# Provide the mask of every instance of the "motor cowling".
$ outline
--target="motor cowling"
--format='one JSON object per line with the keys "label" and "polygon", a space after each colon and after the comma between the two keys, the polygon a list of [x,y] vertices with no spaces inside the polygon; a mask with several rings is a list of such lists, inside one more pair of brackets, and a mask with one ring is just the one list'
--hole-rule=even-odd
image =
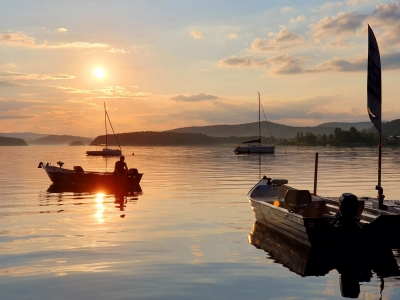
{"label": "motor cowling", "polygon": [[135,176],[139,174],[138,170],[135,168],[130,168],[128,171],[128,176]]}
{"label": "motor cowling", "polygon": [[339,198],[339,211],[341,216],[345,218],[350,218],[355,217],[357,216],[358,204],[358,200],[357,196],[351,193],[343,193]]}

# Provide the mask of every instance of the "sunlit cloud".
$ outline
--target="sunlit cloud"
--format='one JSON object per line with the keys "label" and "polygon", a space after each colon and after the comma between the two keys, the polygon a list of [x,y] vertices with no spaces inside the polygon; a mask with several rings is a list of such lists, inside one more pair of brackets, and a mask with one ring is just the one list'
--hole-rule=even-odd
{"label": "sunlit cloud", "polygon": [[0,119],[6,120],[19,119],[24,119],[33,118],[33,116],[23,115],[0,115]]}
{"label": "sunlit cloud", "polygon": [[102,49],[107,50],[113,53],[122,53],[129,52],[122,49],[111,48],[109,44],[102,43],[76,42],[72,42],[55,44],[51,44],[46,41],[42,43],[37,43],[35,38],[28,36],[22,32],[8,32],[10,33],[0,34],[0,41],[1,41],[9,45],[17,46],[30,47],[52,49],[63,49],[67,48],[74,49]]}
{"label": "sunlit cloud", "polygon": [[202,32],[194,30],[192,30],[191,32],[190,30],[190,35],[196,39],[201,39],[203,36]]}
{"label": "sunlit cloud", "polygon": [[198,101],[211,100],[218,99],[218,97],[216,96],[210,95],[206,95],[203,93],[199,93],[201,94],[188,96],[181,95],[171,98],[173,100],[183,101],[192,102]]}
{"label": "sunlit cloud", "polygon": [[380,1],[372,0],[349,0],[345,3],[348,5],[352,6],[356,6],[362,4],[366,4],[375,2],[379,2]]}
{"label": "sunlit cloud", "polygon": [[219,60],[218,65],[219,67],[224,68],[240,68],[255,67],[259,67],[264,66],[268,64],[268,60],[258,60],[251,58],[232,56],[233,57],[225,58]]}
{"label": "sunlit cloud", "polygon": [[335,16],[331,17],[327,16],[320,20],[318,23],[309,25],[314,34],[314,38],[318,41],[321,39],[332,37],[336,37],[343,38],[355,33],[355,31],[361,27],[363,22],[368,16],[351,12],[340,12]]}
{"label": "sunlit cloud", "polygon": [[88,90],[86,89],[81,89],[70,87],[55,86],[51,86],[51,87],[68,94],[77,94],[84,95],[85,99],[106,98],[134,98],[147,97],[152,95],[152,93],[146,92],[132,92],[120,86],[106,86],[99,89]]}
{"label": "sunlit cloud", "polygon": [[379,36],[379,41],[386,46],[397,46],[400,42],[400,2],[393,2],[388,4],[381,4],[376,6],[370,17],[368,21],[373,26],[381,26],[384,30],[383,34]]}
{"label": "sunlit cloud", "polygon": [[291,18],[290,21],[292,23],[298,23],[302,22],[306,20],[306,16],[305,15],[301,15],[296,18]]}
{"label": "sunlit cloud", "polygon": [[128,53],[131,51],[122,49],[110,48],[112,49],[107,50],[107,52],[114,53]]}
{"label": "sunlit cloud", "polygon": [[287,6],[287,7],[282,8],[281,11],[282,14],[286,14],[290,13],[294,11],[294,8],[292,7]]}
{"label": "sunlit cloud", "polygon": [[9,100],[5,100],[7,101],[0,101],[0,111],[15,111],[23,109],[30,106],[35,105],[35,103],[19,101]]}
{"label": "sunlit cloud", "polygon": [[35,74],[21,73],[5,71],[0,71],[0,79],[6,79],[15,81],[22,80],[28,80],[26,81],[33,80],[68,80],[73,79],[76,77],[74,75],[60,74]]}
{"label": "sunlit cloud", "polygon": [[264,67],[268,66],[271,74],[276,74],[281,75],[286,74],[297,74],[302,72],[302,63],[308,59],[304,57],[297,56],[291,55],[286,53],[281,55],[271,57],[267,59],[263,60],[258,60],[251,58],[230,57],[230,58],[221,59],[218,64],[219,67],[224,68],[230,67],[237,68],[257,68]]}
{"label": "sunlit cloud", "polygon": [[315,12],[321,11],[324,12],[332,10],[336,8],[340,8],[344,6],[344,3],[342,2],[327,2],[322,5],[318,7],[319,8],[312,10]]}
{"label": "sunlit cloud", "polygon": [[228,39],[237,39],[238,35],[236,33],[232,33],[228,35]]}
{"label": "sunlit cloud", "polygon": [[15,33],[10,32],[12,33],[1,34],[0,32],[0,41],[1,41],[7,44],[21,46],[33,47],[36,46],[35,38],[29,37],[23,33],[21,32],[13,32]]}
{"label": "sunlit cloud", "polygon": [[59,28],[55,31],[60,33],[67,32],[67,29],[65,28]]}
{"label": "sunlit cloud", "polygon": [[270,39],[256,39],[252,42],[251,47],[252,50],[260,52],[264,51],[279,50],[296,46],[305,42],[304,36],[295,33],[284,27],[280,31],[274,38]]}

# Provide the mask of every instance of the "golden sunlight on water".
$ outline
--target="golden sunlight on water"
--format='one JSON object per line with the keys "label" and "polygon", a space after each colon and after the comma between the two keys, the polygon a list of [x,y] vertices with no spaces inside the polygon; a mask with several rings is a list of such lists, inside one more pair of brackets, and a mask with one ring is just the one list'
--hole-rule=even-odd
{"label": "golden sunlight on water", "polygon": [[[308,299],[341,299],[338,274],[335,270],[321,277],[302,277],[270,259],[267,253],[248,243],[247,236],[252,232],[254,217],[246,197],[247,193],[263,175],[274,178],[286,178],[292,186],[303,189],[313,189],[315,152],[319,151],[318,194],[336,196],[344,192],[352,192],[359,196],[376,196],[377,165],[376,148],[315,148],[277,147],[275,155],[251,156],[235,156],[232,146],[210,147],[125,147],[122,152],[136,154],[125,157],[129,168],[135,167],[144,174],[141,184],[141,191],[125,197],[100,191],[92,192],[54,188],[43,169],[36,168],[39,161],[55,164],[59,159],[66,163],[64,167],[82,166],[84,170],[112,171],[116,158],[88,157],[82,147],[0,147],[0,154],[3,173],[0,177],[0,285],[4,299],[82,299],[82,294],[88,299],[205,299],[204,290],[215,299],[287,298]],[[382,176],[384,191],[387,199],[400,199],[400,149],[384,149]],[[380,282],[376,275],[360,287],[363,297],[379,299]],[[395,299],[400,296],[398,280],[385,280],[384,299]],[[23,290],[35,291],[33,295]],[[25,289],[19,289],[22,281]]]}

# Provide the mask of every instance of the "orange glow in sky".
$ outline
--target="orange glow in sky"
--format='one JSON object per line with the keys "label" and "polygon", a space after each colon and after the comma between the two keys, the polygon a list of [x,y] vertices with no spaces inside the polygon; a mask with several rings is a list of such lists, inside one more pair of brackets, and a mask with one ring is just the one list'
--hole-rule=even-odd
{"label": "orange glow in sky", "polygon": [[103,68],[99,67],[95,69],[93,73],[94,73],[95,76],[99,78],[103,78],[106,74],[105,70]]}

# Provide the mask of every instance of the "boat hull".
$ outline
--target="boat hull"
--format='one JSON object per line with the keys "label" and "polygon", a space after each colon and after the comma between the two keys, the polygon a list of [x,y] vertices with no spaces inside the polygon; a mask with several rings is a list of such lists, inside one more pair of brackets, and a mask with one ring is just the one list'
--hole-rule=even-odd
{"label": "boat hull", "polygon": [[122,151],[117,149],[116,150],[98,151],[86,151],[86,154],[89,156],[120,156],[122,155]]}
{"label": "boat hull", "polygon": [[122,177],[111,172],[86,172],[70,170],[41,163],[39,166],[43,168],[50,179],[53,183],[59,186],[74,185],[84,186],[92,188],[116,189],[125,188],[131,189],[139,184],[143,175],[144,174],[138,173],[136,169],[130,169],[127,177]]}
{"label": "boat hull", "polygon": [[246,147],[242,147],[238,146],[240,147],[236,147],[234,151],[237,154],[271,154],[275,153],[275,146],[256,146]]}

